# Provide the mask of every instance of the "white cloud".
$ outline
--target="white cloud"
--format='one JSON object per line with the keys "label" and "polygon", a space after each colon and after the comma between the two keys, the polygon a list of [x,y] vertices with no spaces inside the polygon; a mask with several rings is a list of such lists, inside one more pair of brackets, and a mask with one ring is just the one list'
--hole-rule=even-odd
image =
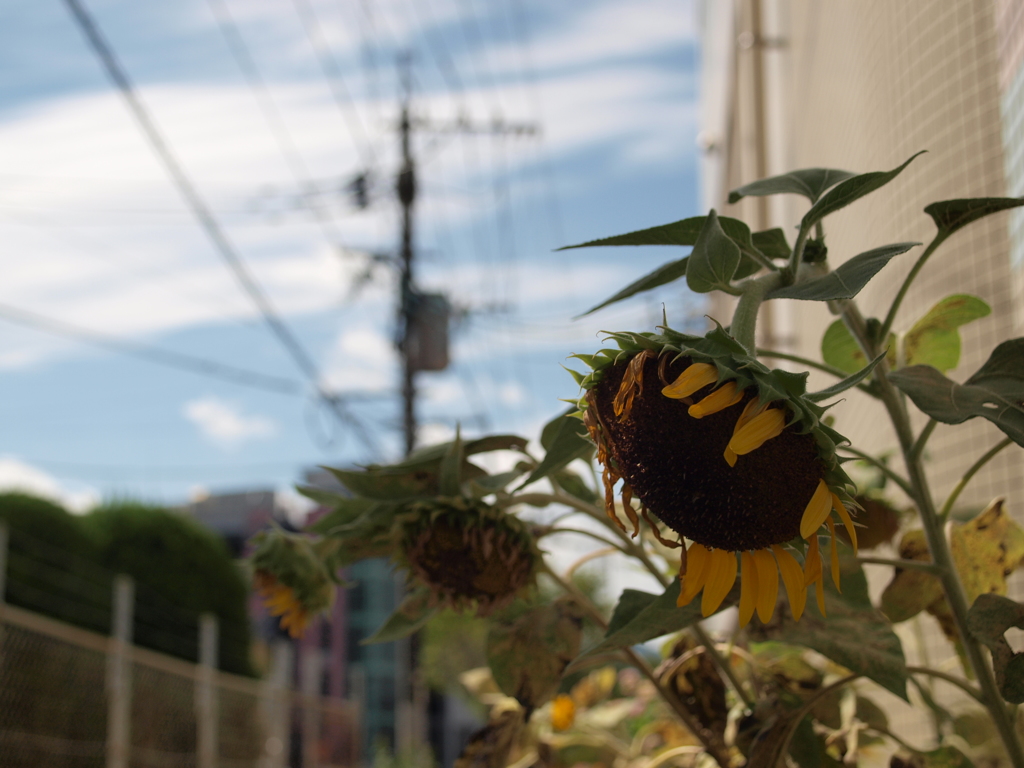
{"label": "white cloud", "polygon": [[100,493],[93,488],[79,484],[72,486],[65,485],[43,470],[10,456],[2,456],[0,460],[0,491],[19,491],[50,499],[62,505],[70,511],[79,513],[84,512],[98,504],[100,500]]}
{"label": "white cloud", "polygon": [[368,324],[346,327],[338,336],[324,366],[324,376],[329,388],[339,392],[377,390],[394,387],[398,360],[393,343],[377,329]]}
{"label": "white cloud", "polygon": [[189,421],[193,422],[206,438],[226,449],[234,448],[242,443],[250,440],[271,437],[276,431],[276,424],[264,416],[243,414],[239,405],[211,396],[190,400],[183,406],[182,413]]}

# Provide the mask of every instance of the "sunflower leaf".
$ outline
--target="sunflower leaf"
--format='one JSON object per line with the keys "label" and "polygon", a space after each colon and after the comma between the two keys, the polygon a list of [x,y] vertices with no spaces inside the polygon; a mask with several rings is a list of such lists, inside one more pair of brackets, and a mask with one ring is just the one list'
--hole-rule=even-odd
{"label": "sunflower leaf", "polygon": [[684,258],[664,264],[645,276],[638,279],[609,298],[591,308],[574,319],[583,317],[605,307],[641,292],[647,291],[674,281],[685,275],[689,256]]}
{"label": "sunflower leaf", "polygon": [[[821,349],[823,362],[842,371],[852,374],[862,369],[868,362],[862,350],[842,320],[836,320],[831,324],[822,338]],[[895,368],[896,360],[896,339],[895,334],[890,333],[886,344],[890,366]]]}
{"label": "sunflower leaf", "polygon": [[542,432],[541,442],[548,450],[541,462],[517,488],[518,490],[546,476],[563,468],[575,459],[587,456],[594,450],[594,445],[589,439],[586,428],[581,420],[570,415],[571,408],[546,424]]}
{"label": "sunflower leaf", "polygon": [[[658,245],[691,246],[695,245],[708,216],[697,216],[663,225],[614,236],[563,247],[558,250],[603,246],[633,246]],[[751,234],[748,226],[740,220],[728,217],[719,217],[720,224],[725,234],[742,246],[751,246]]]}
{"label": "sunflower leaf", "polygon": [[368,510],[378,505],[377,501],[366,498],[348,498],[315,488],[301,487],[297,489],[304,495],[332,510],[311,524],[306,530],[321,534],[327,533],[332,529],[342,525],[352,523]]}
{"label": "sunflower leaf", "polygon": [[835,270],[819,278],[777,289],[768,294],[767,299],[787,298],[791,299],[825,301],[853,298],[892,258],[921,243],[905,242],[879,247],[853,257],[842,264]]}
{"label": "sunflower leaf", "polygon": [[932,217],[940,233],[950,234],[971,223],[990,214],[1010,209],[1024,205],[1024,197],[1019,198],[980,198],[958,199],[936,202],[927,206],[923,211]]}
{"label": "sunflower leaf", "polygon": [[853,176],[843,181],[819,198],[804,216],[800,226],[806,230],[828,215],[835,212],[887,184],[903,171],[921,152],[917,152],[897,168],[884,172],[871,172]]}
{"label": "sunflower leaf", "polygon": [[751,235],[753,245],[767,258],[775,260],[783,260],[788,259],[791,253],[791,249],[781,228],[773,228],[773,229],[756,232]]}
{"label": "sunflower leaf", "polygon": [[807,394],[805,397],[813,402],[820,402],[839,394],[854,387],[868,377],[872,373],[874,369],[887,355],[887,351],[884,351],[862,369],[827,388],[816,392]]}
{"label": "sunflower leaf", "polygon": [[495,622],[488,633],[486,655],[494,680],[504,693],[515,698],[529,711],[543,705],[555,695],[565,669],[578,653],[582,634],[582,615],[577,605],[569,599],[563,598],[551,604],[536,606],[509,623]]}
{"label": "sunflower leaf", "polygon": [[920,410],[940,422],[956,425],[972,418],[981,417],[988,419],[1019,445],[1024,446],[1024,337],[1004,342],[997,346],[983,366],[962,385],[950,380],[932,366],[914,365],[889,374],[891,381],[912,400]]}
{"label": "sunflower leaf", "polygon": [[[662,595],[656,595],[632,589],[624,590],[615,609],[604,639],[598,644],[584,653],[581,659],[623,647],[630,647],[654,638],[680,630],[702,620],[700,600],[695,600],[680,609],[676,604],[679,594],[679,582],[675,579]],[[737,582],[723,601],[717,612],[727,609],[738,602],[740,589]]]}
{"label": "sunflower leaf", "polygon": [[726,235],[720,224],[716,213],[713,209],[708,216],[690,255],[686,276],[688,287],[696,293],[706,293],[716,290],[728,289],[740,263],[741,253],[736,243]]}
{"label": "sunflower leaf", "polygon": [[828,188],[855,176],[854,173],[837,169],[809,168],[794,171],[784,174],[759,180],[740,187],[731,191],[728,198],[730,205],[747,196],[764,196],[788,193],[799,194],[809,199],[813,205]]}
{"label": "sunflower leaf", "polygon": [[979,298],[965,294],[956,294],[942,299],[907,332],[903,342],[904,356],[907,365],[921,364],[930,365],[944,373],[956,367],[959,362],[961,350],[960,326],[990,314],[992,309]]}
{"label": "sunflower leaf", "polygon": [[430,606],[430,591],[426,588],[420,588],[414,590],[407,595],[399,606],[371,636],[362,640],[360,645],[368,645],[392,641],[404,638],[412,634],[422,627],[437,611],[437,607]]}
{"label": "sunflower leaf", "polygon": [[461,468],[464,462],[464,450],[459,429],[457,427],[455,439],[449,445],[440,465],[438,476],[438,489],[440,494],[444,496],[457,496],[461,485]]}
{"label": "sunflower leaf", "polygon": [[1004,634],[1010,627],[1024,628],[1024,606],[1004,596],[993,594],[980,594],[968,612],[968,626],[971,633],[992,651],[993,669],[1003,698],[1014,704],[1024,703],[1024,653],[1014,653]]}

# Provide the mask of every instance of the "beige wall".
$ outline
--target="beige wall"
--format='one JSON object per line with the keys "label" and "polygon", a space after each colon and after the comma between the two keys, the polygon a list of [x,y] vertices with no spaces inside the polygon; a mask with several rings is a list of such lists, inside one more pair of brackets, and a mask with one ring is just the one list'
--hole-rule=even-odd
{"label": "beige wall", "polygon": [[[816,165],[860,172],[891,169],[919,150],[928,149],[891,184],[825,220],[826,234],[832,267],[864,250],[896,241],[930,241],[935,228],[922,208],[939,199],[1008,195],[1007,167],[1014,187],[1024,184],[1024,144],[1020,153],[1020,179],[1015,174],[1014,126],[1004,148],[1003,113],[1019,115],[1024,133],[1024,106],[1009,89],[1024,57],[1024,5],[1018,0],[857,0],[762,0],[765,85],[769,105],[764,116],[769,174]],[[965,292],[980,296],[993,308],[993,314],[962,329],[963,351],[960,367],[947,375],[961,381],[981,365],[995,345],[1024,331],[1024,296],[1020,271],[1011,267],[1008,213],[981,220],[953,236],[936,254],[909,293],[893,330],[903,332],[944,295]],[[755,179],[758,122],[753,93],[756,46],[750,47],[751,0],[735,0],[735,26],[740,44],[733,47],[731,109],[723,117],[719,166],[723,177],[705,189],[731,188]],[[985,421],[975,420],[959,426],[939,426],[929,444],[930,480],[939,503],[975,459],[1004,436]],[[818,359],[822,334],[834,319],[822,303],[788,302],[772,308],[766,344]],[[981,506],[998,494],[1007,494],[1010,513],[1024,523],[1024,452],[1012,445],[978,475],[961,498],[963,505]],[[834,410],[838,428],[859,445],[876,449],[895,448],[895,440],[881,407],[856,392]],[[882,317],[921,248],[896,258],[865,290],[860,299],[865,314]],[[774,199],[767,213],[767,225],[784,227],[791,240],[807,202],[791,196]],[[722,213],[755,222],[761,212],[751,200],[730,207],[721,199],[710,202]],[[922,622],[933,662],[951,652],[928,617]],[[709,313],[726,322],[728,307],[718,302]],[[1016,250],[1024,249],[1024,217],[1015,236]],[[904,633],[911,656],[917,643]]]}

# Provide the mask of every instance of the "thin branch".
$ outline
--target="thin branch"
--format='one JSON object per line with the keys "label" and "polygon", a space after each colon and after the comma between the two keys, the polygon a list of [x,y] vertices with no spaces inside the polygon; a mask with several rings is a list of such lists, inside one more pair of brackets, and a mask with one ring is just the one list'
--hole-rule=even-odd
{"label": "thin branch", "polygon": [[882,343],[887,339],[899,308],[910,286],[924,265],[940,244],[945,240],[949,235],[940,231],[917,260],[905,279],[892,303],[884,321],[877,335],[877,340]]}
{"label": "thin branch", "polygon": [[871,464],[882,472],[886,477],[894,482],[912,499],[916,499],[916,495],[909,481],[896,473],[883,462],[870,454],[848,445],[837,446],[838,450],[849,452],[858,458]]}
{"label": "thin branch", "polygon": [[938,423],[935,419],[930,419],[922,430],[912,447],[909,455],[915,460],[921,457],[925,446],[928,440],[935,429]]}
{"label": "thin branch", "polygon": [[939,513],[939,518],[942,522],[946,520],[955,502],[966,486],[976,473],[989,461],[1013,442],[1008,436],[1002,440],[982,456],[970,467],[950,494]]}
{"label": "thin branch", "polygon": [[938,575],[942,573],[942,569],[934,563],[913,560],[865,556],[861,556],[857,558],[858,563],[888,565],[897,568],[909,570],[917,570]]}
{"label": "thin branch", "polygon": [[[832,366],[822,363],[801,356],[758,347],[757,352],[758,357],[765,357],[786,360],[810,367],[833,376],[841,380],[847,377],[848,373]],[[877,394],[867,385],[862,383],[855,386],[857,388],[873,397],[877,398]]]}
{"label": "thin branch", "polygon": [[927,667],[907,666],[907,671],[912,674],[921,674],[941,679],[959,688],[984,706],[985,704],[981,691],[962,679],[941,671]]}

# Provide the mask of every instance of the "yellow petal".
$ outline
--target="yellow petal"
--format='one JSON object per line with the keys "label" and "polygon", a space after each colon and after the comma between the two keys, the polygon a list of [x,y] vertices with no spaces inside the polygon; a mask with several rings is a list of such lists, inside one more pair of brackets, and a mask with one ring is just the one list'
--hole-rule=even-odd
{"label": "yellow petal", "polygon": [[806,588],[804,584],[804,574],[799,564],[793,556],[777,545],[772,545],[772,550],[775,555],[782,578],[785,585],[793,619],[798,621],[803,612],[806,602]]}
{"label": "yellow petal", "polygon": [[575,704],[573,700],[570,696],[564,694],[560,694],[553,700],[551,711],[551,721],[553,730],[560,731],[568,730],[572,725],[574,721],[575,711]]}
{"label": "yellow petal", "polygon": [[830,517],[826,520],[830,534],[830,543],[831,575],[837,591],[841,593],[839,561],[835,527],[834,522]]}
{"label": "yellow petal", "polygon": [[803,539],[810,539],[828,516],[831,510],[831,492],[824,480],[820,480],[810,500],[807,504],[800,523],[800,534]]}
{"label": "yellow petal", "polygon": [[759,397],[753,397],[745,406],[738,419],[734,428],[734,432],[741,428],[753,418],[761,413],[768,407],[768,403],[761,403]]}
{"label": "yellow petal", "polygon": [[831,494],[833,508],[837,511],[846,529],[852,545],[855,555],[858,549],[856,530],[848,511],[835,493]]}
{"label": "yellow petal", "polygon": [[703,616],[707,617],[713,614],[719,607],[734,585],[737,573],[737,560],[735,554],[731,551],[716,549],[711,549],[711,566],[704,589],[701,607]]}
{"label": "yellow petal", "polygon": [[781,434],[785,426],[785,414],[783,410],[778,408],[766,410],[754,417],[740,428],[736,429],[728,445],[737,455],[744,455],[758,448],[768,440]]}
{"label": "yellow petal", "polygon": [[744,551],[741,555],[741,591],[739,607],[739,624],[742,629],[752,619],[757,602],[759,590],[757,566],[752,553]]}
{"label": "yellow petal", "polygon": [[718,379],[718,371],[714,365],[703,363],[694,363],[684,370],[674,382],[662,389],[662,395],[674,399],[681,399],[689,396],[706,386],[715,383]]}
{"label": "yellow petal", "polygon": [[778,594],[779,571],[778,566],[770,551],[766,549],[752,551],[752,556],[756,565],[758,585],[757,598],[757,613],[763,623],[768,623],[772,618],[776,605]]}
{"label": "yellow petal", "polygon": [[804,586],[806,587],[822,580],[823,574],[822,562],[821,561],[818,536],[814,534],[810,540],[808,548],[805,556],[804,569]]}
{"label": "yellow petal", "polygon": [[735,467],[738,458],[736,453],[732,449],[727,446],[724,452],[724,457],[726,461],[730,467]]}
{"label": "yellow petal", "polygon": [[682,607],[690,603],[705,585],[711,565],[711,554],[708,549],[694,542],[687,551],[687,570],[685,576],[681,577],[681,585],[680,594],[677,600],[677,607]]}
{"label": "yellow petal", "polygon": [[699,419],[718,412],[734,405],[741,401],[745,391],[737,388],[735,381],[730,381],[720,387],[689,408],[688,413],[691,417]]}

